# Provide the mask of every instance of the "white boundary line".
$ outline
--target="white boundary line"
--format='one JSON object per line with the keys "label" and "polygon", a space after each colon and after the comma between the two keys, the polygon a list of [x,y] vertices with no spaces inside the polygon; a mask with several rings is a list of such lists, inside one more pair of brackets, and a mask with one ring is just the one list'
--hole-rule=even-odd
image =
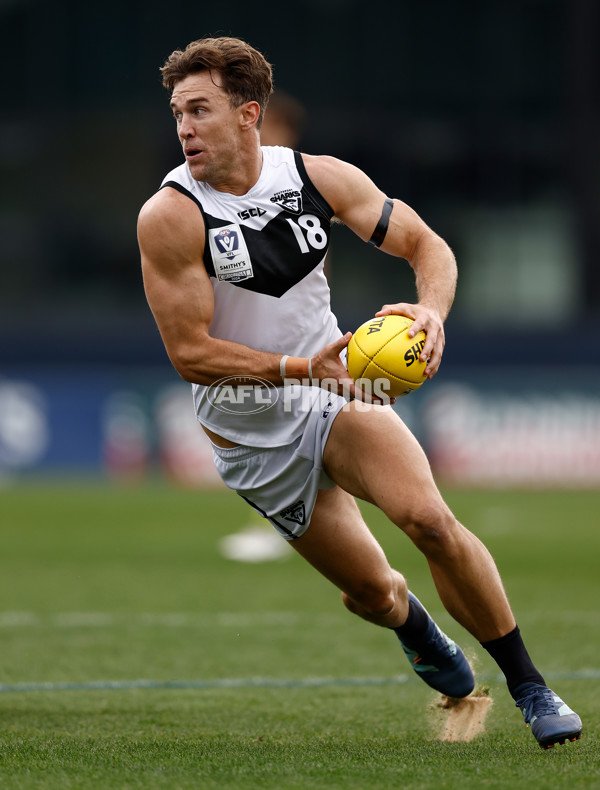
{"label": "white boundary line", "polygon": [[[51,612],[47,613],[27,611],[0,611],[0,628],[52,627],[59,628],[94,628],[142,626],[175,628],[230,627],[279,627],[287,625],[295,626],[310,622],[311,626],[329,628],[347,622],[347,614],[341,609],[339,614],[333,613],[312,614],[307,612],[281,611],[243,612],[126,612],[122,613],[95,611]],[[551,612],[552,620],[571,623],[600,624],[600,611],[587,612],[581,611]],[[519,617],[519,622],[537,621],[549,612],[527,612]],[[430,610],[433,617],[441,617],[444,613]]]}
{"label": "white boundary line", "polygon": [[304,622],[321,627],[329,627],[347,620],[343,611],[340,615],[323,613],[316,615],[306,613],[281,611],[251,612],[225,612],[203,613],[199,612],[133,613],[118,613],[83,611],[42,613],[27,611],[0,611],[0,628],[41,627],[73,628],[80,627],[87,628],[121,626],[128,627],[132,625],[175,628],[216,626],[221,627],[280,627],[286,625],[295,626]]}
{"label": "white boundary line", "polygon": [[[214,689],[275,688],[298,688],[392,686],[421,682],[417,676],[403,674],[389,677],[348,677],[344,678],[320,677],[299,679],[253,678],[226,678],[207,680],[160,680],[144,679],[122,680],[106,680],[75,682],[38,682],[6,684],[0,684],[0,693],[46,692],[67,691],[91,691],[153,689],[182,690],[191,689],[207,690]],[[546,680],[600,680],[600,669],[584,669],[579,671],[550,673],[545,674]],[[477,676],[477,680],[504,682],[503,675],[482,674]]]}

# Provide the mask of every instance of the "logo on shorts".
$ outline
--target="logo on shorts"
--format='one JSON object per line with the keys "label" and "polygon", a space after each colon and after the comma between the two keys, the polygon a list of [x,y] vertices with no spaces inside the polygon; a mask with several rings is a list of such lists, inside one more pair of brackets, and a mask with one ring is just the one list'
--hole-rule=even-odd
{"label": "logo on shorts", "polygon": [[220,379],[209,386],[207,392],[207,398],[210,404],[217,410],[230,414],[237,414],[244,415],[255,414],[265,411],[275,405],[279,397],[279,391],[277,387],[268,381],[255,377],[235,377],[231,376]]}
{"label": "logo on shorts", "polygon": [[300,191],[293,189],[287,189],[276,193],[270,199],[270,201],[279,205],[286,210],[297,215],[301,214],[302,210],[302,199]]}
{"label": "logo on shorts", "polygon": [[303,500],[300,500],[281,511],[280,514],[281,518],[294,522],[300,525],[304,525],[305,521],[305,505]]}
{"label": "logo on shorts", "polygon": [[330,412],[333,407],[333,403],[330,399],[325,407],[322,412],[321,417],[324,419],[328,417]]}

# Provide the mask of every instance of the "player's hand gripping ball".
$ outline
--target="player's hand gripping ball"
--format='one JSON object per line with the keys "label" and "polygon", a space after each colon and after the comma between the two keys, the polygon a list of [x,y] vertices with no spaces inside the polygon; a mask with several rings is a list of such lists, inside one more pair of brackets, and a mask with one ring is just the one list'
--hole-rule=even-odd
{"label": "player's hand gripping ball", "polygon": [[410,318],[398,315],[387,315],[382,317],[374,318],[361,325],[354,333],[349,343],[347,353],[347,368],[351,377],[366,390],[377,396],[398,397],[406,395],[420,387],[426,379],[425,370],[427,363],[419,358],[425,344],[426,334],[421,330],[412,338],[408,336],[407,331],[413,322]]}

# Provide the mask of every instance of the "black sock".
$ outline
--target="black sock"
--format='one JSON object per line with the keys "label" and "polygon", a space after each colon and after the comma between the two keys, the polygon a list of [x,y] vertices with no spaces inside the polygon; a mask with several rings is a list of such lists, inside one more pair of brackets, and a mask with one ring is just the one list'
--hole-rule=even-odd
{"label": "black sock", "polygon": [[546,685],[542,676],[535,667],[524,645],[518,625],[514,630],[499,638],[481,643],[496,662],[506,678],[509,691],[516,700],[515,690],[524,683],[533,682]]}
{"label": "black sock", "polygon": [[429,616],[423,607],[416,603],[411,599],[409,599],[409,610],[407,619],[403,625],[393,629],[400,640],[409,647],[416,637],[417,641],[426,631],[429,621]]}

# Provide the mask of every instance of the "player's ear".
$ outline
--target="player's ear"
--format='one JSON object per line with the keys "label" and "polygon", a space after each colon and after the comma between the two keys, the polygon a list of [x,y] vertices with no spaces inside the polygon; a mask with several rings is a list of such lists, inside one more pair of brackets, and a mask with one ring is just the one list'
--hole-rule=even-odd
{"label": "player's ear", "polygon": [[241,125],[243,129],[249,129],[257,125],[260,115],[260,105],[255,101],[251,101],[245,103],[240,106]]}

